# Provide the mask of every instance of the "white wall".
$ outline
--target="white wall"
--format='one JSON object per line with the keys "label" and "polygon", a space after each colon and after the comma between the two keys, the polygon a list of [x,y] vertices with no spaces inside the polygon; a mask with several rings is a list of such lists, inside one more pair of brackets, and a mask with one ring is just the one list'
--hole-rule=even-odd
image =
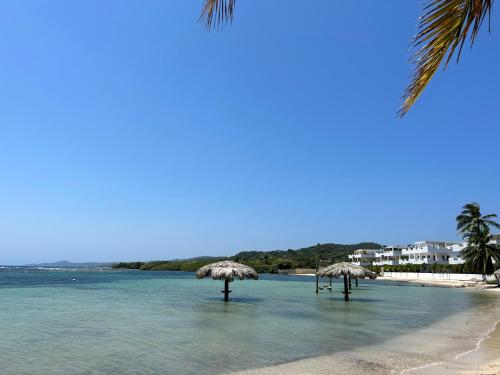
{"label": "white wall", "polygon": [[[482,275],[478,274],[470,274],[436,273],[427,273],[405,272],[384,272],[383,276],[389,277],[393,277],[399,279],[404,279],[435,280],[447,280],[468,281],[475,280],[482,281]],[[490,276],[487,280],[494,280],[494,276]]]}

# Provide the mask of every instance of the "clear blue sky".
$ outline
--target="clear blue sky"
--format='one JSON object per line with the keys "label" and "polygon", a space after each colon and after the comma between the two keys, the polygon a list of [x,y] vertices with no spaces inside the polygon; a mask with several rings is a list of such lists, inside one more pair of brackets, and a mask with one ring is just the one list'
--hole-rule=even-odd
{"label": "clear blue sky", "polygon": [[500,36],[498,7],[493,11],[492,36],[483,31],[473,51],[465,47],[462,62],[437,75],[414,109],[401,121],[394,116],[410,72],[408,49],[422,1],[291,1],[239,0],[234,25],[221,32],[206,33],[197,21],[202,1],[9,1],[0,4],[0,265],[59,260],[88,261],[164,259],[202,255],[228,255],[240,250],[265,250],[294,248],[327,242],[352,243],[362,241],[403,244],[422,239],[456,240],[454,217],[465,202],[477,200],[486,212],[500,213]]}

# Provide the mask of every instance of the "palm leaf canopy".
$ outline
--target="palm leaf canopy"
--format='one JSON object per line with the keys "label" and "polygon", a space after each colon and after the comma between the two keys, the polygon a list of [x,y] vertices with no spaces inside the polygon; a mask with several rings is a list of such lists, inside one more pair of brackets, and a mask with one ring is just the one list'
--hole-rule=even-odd
{"label": "palm leaf canopy", "polygon": [[232,261],[222,261],[206,265],[200,268],[196,273],[197,278],[202,279],[200,278],[211,277],[217,280],[223,280],[232,281],[235,279],[243,280],[244,279],[258,279],[258,273],[251,267],[247,266],[243,264]]}
{"label": "palm leaf canopy", "polygon": [[428,0],[424,7],[423,14],[420,18],[419,30],[412,43],[414,48],[419,48],[413,57],[414,69],[411,80],[402,97],[403,102],[399,113],[400,117],[406,114],[419,97],[444,60],[445,69],[457,50],[456,57],[458,63],[461,54],[462,48],[469,35],[471,46],[473,45],[479,32],[481,26],[486,16],[490,16],[493,0]]}
{"label": "palm leaf canopy", "polygon": [[493,237],[487,228],[483,230],[473,232],[470,237],[468,246],[462,251],[463,257],[465,261],[472,265],[476,271],[481,272],[484,274],[491,274],[493,270],[492,260],[497,262],[500,261],[500,248],[492,241]]}
{"label": "palm leaf canopy", "polygon": [[321,277],[328,277],[337,278],[343,276],[349,276],[353,278],[363,279],[366,278],[374,279],[378,276],[375,273],[363,267],[354,265],[350,263],[346,262],[340,262],[321,269],[316,274]]}
{"label": "palm leaf canopy", "polygon": [[[415,67],[410,79],[410,83],[403,94],[401,107],[398,113],[401,117],[405,115],[417,100],[444,60],[444,68],[446,68],[456,51],[456,58],[458,63],[464,43],[470,35],[471,47],[476,39],[484,19],[490,16],[493,0],[427,0],[420,18],[418,34],[413,39],[412,46],[418,49],[412,59]],[[200,21],[208,30],[219,27],[232,22],[234,15],[236,0],[204,0]]]}
{"label": "palm leaf canopy", "polygon": [[475,231],[484,231],[489,229],[489,227],[500,229],[500,225],[494,220],[497,216],[496,214],[492,214],[482,215],[480,209],[480,205],[474,201],[463,206],[461,213],[456,217],[457,225],[457,231],[463,234],[468,235]]}
{"label": "palm leaf canopy", "polygon": [[225,23],[232,22],[233,18],[236,0],[205,0],[200,18],[200,22],[204,24],[208,31],[209,30],[215,27],[219,27]]}

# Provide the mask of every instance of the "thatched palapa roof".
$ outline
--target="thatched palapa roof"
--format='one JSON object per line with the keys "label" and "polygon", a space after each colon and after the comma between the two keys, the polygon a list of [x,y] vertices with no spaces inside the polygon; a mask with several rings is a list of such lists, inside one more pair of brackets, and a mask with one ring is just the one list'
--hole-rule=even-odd
{"label": "thatched palapa roof", "polygon": [[344,262],[340,262],[321,269],[316,274],[321,277],[328,277],[337,278],[341,276],[349,276],[353,278],[363,279],[366,278],[374,279],[378,276],[375,273],[363,267],[355,265],[350,263]]}
{"label": "thatched palapa roof", "polygon": [[223,280],[232,281],[235,279],[243,280],[244,279],[258,279],[258,273],[251,267],[247,266],[243,264],[232,261],[221,261],[215,263],[209,264],[200,268],[196,273],[197,278],[201,278],[210,277],[217,280]]}

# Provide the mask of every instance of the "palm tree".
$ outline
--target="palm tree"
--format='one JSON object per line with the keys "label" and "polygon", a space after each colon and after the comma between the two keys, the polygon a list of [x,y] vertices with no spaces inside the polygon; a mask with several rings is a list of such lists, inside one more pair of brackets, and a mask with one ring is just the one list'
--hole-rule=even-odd
{"label": "palm tree", "polygon": [[489,226],[500,230],[500,225],[493,219],[496,219],[498,215],[494,214],[482,215],[480,209],[480,205],[474,201],[463,206],[461,214],[456,217],[457,225],[457,231],[465,237],[469,237],[472,233],[476,232],[480,232],[485,230],[489,230]]}
{"label": "palm tree", "polygon": [[[400,117],[404,116],[410,109],[423,92],[425,88],[443,62],[445,69],[457,50],[456,61],[460,59],[462,48],[469,36],[471,45],[473,45],[483,22],[487,15],[489,22],[493,0],[429,0],[424,6],[418,26],[419,30],[412,43],[413,48],[417,50],[413,57],[414,71],[410,78],[410,83],[404,92],[401,107],[398,113]],[[233,21],[236,0],[204,0],[200,21],[205,25],[208,30],[219,27]]]}
{"label": "palm tree", "polygon": [[464,258],[467,263],[471,265],[475,272],[481,273],[484,281],[486,281],[486,275],[489,275],[493,273],[493,260],[498,263],[500,260],[500,248],[492,242],[493,238],[488,227],[482,228],[480,229],[476,229],[470,234],[468,245],[462,252]]}
{"label": "palm tree", "polygon": [[500,289],[500,269],[497,269],[494,273],[494,275],[497,281],[497,287],[499,287]]}

